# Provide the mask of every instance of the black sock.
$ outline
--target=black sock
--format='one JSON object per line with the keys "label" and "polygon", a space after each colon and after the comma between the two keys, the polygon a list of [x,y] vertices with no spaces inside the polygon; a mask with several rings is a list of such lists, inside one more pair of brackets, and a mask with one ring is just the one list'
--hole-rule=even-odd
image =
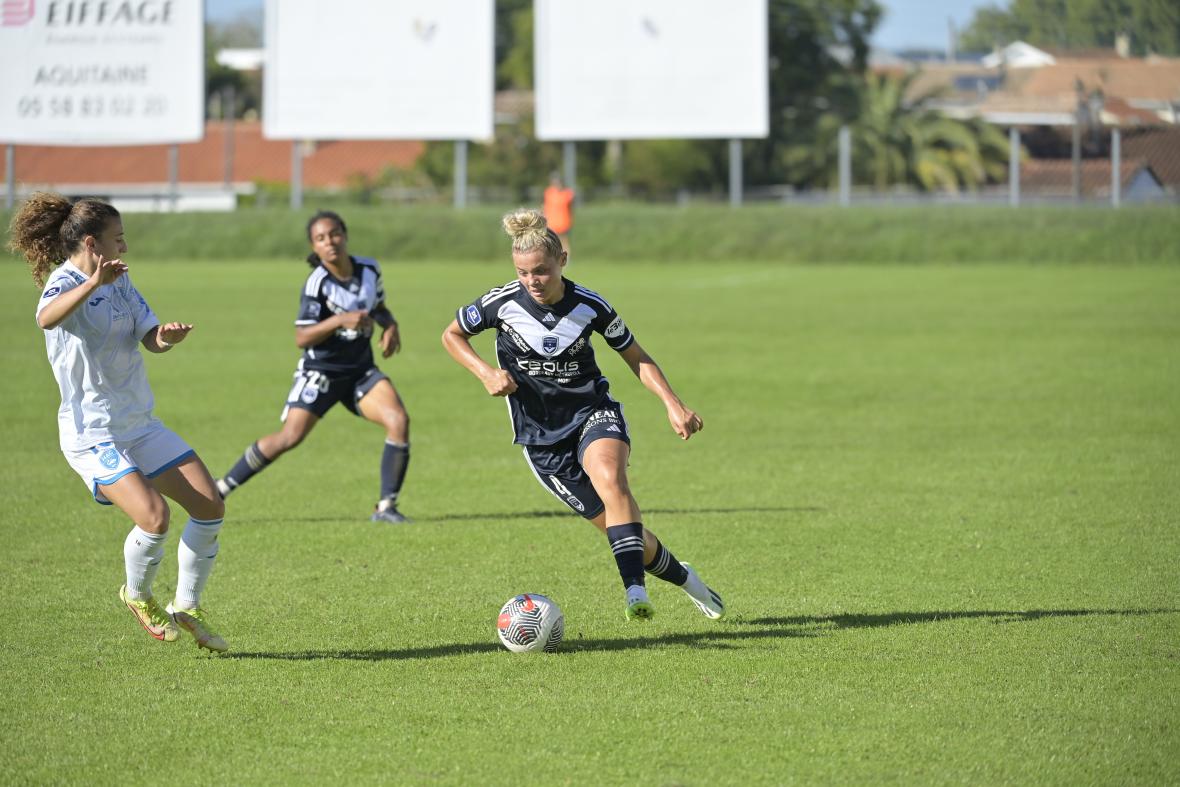
{"label": "black sock", "polygon": [[381,499],[386,499],[395,504],[403,483],[408,466],[409,458],[409,444],[394,443],[386,439],[381,461]]}
{"label": "black sock", "polygon": [[675,557],[662,543],[658,543],[656,555],[651,562],[645,566],[647,572],[665,581],[681,586],[687,581],[688,573]]}
{"label": "black sock", "polygon": [[644,547],[643,524],[636,522],[606,527],[606,535],[615,558],[622,581],[625,588],[635,585],[645,586],[643,558]]}
{"label": "black sock", "polygon": [[235,489],[243,484],[259,472],[266,468],[273,461],[264,456],[256,442],[245,450],[242,456],[222,479],[231,489]]}

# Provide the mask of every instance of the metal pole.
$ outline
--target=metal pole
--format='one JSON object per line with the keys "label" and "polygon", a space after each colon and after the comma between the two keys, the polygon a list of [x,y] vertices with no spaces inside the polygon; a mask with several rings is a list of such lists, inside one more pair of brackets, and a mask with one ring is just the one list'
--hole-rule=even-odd
{"label": "metal pole", "polygon": [[569,141],[563,142],[563,156],[564,184],[566,188],[573,190],[576,195],[577,189],[576,182],[577,174],[576,143]]}
{"label": "metal pole", "polygon": [[1111,195],[1112,207],[1116,208],[1120,207],[1121,201],[1121,133],[1120,129],[1116,128],[1112,130],[1111,147],[1111,165],[1112,169],[1111,182]]}
{"label": "metal pole", "polygon": [[1016,127],[1011,127],[1009,133],[1009,204],[1013,207],[1019,206],[1020,202],[1020,134]]}
{"label": "metal pole", "polygon": [[302,141],[293,139],[292,146],[291,177],[290,190],[290,207],[295,210],[301,210],[303,206],[303,156]]}
{"label": "metal pole", "polygon": [[739,207],[742,202],[743,193],[742,166],[742,147],[740,139],[730,139],[729,144],[729,201],[731,207]]}
{"label": "metal pole", "polygon": [[7,144],[5,157],[6,165],[6,193],[5,204],[6,210],[12,210],[15,204],[15,146],[11,144]]}
{"label": "metal pole", "polygon": [[467,140],[457,140],[454,144],[454,209],[465,209],[467,202]]}
{"label": "metal pole", "polygon": [[846,207],[850,205],[851,175],[851,134],[849,126],[841,126],[838,135],[838,169],[839,191],[839,205]]}
{"label": "metal pole", "polygon": [[1072,129],[1071,152],[1072,165],[1071,188],[1072,199],[1076,202],[1081,200],[1081,118],[1080,109],[1075,115],[1074,125]]}
{"label": "metal pole", "polygon": [[225,190],[230,191],[233,186],[233,180],[235,145],[235,133],[236,99],[234,87],[230,85],[224,89],[222,97],[222,109],[224,141],[223,152],[223,181]]}
{"label": "metal pole", "polygon": [[169,210],[175,213],[178,209],[179,189],[178,190],[179,168],[179,154],[178,145],[174,144],[169,146],[168,151],[169,195]]}

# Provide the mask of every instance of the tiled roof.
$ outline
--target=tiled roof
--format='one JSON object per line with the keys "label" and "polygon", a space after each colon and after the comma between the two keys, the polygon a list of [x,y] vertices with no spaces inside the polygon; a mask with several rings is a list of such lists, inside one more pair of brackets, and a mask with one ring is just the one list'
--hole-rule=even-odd
{"label": "tiled roof", "polygon": [[[15,174],[18,184],[90,183],[124,184],[168,181],[168,145],[112,147],[71,147],[19,145],[15,147]],[[424,149],[424,143],[416,141],[327,141],[315,143],[302,165],[304,186],[328,188],[345,186],[350,176],[361,174],[373,178],[388,166],[403,168],[413,165]],[[259,122],[237,121],[233,129],[233,171],[230,179],[237,184],[258,181],[286,182],[290,180],[292,154],[290,141],[263,139]],[[204,140],[178,146],[179,182],[195,184],[220,184],[225,180],[226,128],[220,121],[207,124]]]}
{"label": "tiled roof", "polygon": [[1060,59],[1055,65],[1029,71],[1020,93],[1030,96],[1076,95],[1077,83],[1081,82],[1087,91],[1101,89],[1104,94],[1131,100],[1145,100],[1163,102],[1180,100],[1180,58],[1112,59]]}
{"label": "tiled roof", "polygon": [[[1067,159],[1033,159],[1021,163],[1020,182],[1021,188],[1034,191],[1067,193],[1072,187],[1073,162]],[[1110,194],[1112,163],[1110,159],[1097,159],[1081,161],[1081,190],[1084,195],[1098,196]],[[1141,170],[1150,168],[1147,162],[1141,159],[1123,159],[1120,168],[1120,182],[1125,188]]]}
{"label": "tiled roof", "polygon": [[1180,191],[1180,127],[1173,126],[1129,131],[1124,132],[1122,140],[1123,155],[1129,158],[1137,158],[1146,160],[1163,184]]}

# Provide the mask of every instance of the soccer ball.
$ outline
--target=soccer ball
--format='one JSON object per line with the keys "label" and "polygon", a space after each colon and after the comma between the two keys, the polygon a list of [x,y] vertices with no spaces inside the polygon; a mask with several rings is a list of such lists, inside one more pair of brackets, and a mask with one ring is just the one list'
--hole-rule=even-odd
{"label": "soccer ball", "polygon": [[557,604],[545,596],[534,594],[522,594],[508,600],[501,609],[497,623],[498,636],[503,645],[512,652],[521,653],[541,651],[555,652],[563,637],[564,621],[563,613]]}

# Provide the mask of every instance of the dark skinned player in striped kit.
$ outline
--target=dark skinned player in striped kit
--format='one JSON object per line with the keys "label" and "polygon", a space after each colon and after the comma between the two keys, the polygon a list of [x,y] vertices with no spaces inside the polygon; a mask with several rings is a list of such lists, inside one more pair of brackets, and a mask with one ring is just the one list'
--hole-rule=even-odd
{"label": "dark skinned player in striped kit", "polygon": [[384,359],[401,349],[399,326],[387,306],[381,270],[375,259],[349,255],[347,229],[338,213],[321,211],[312,216],[306,227],[311,253],[306,260],[312,269],[303,287],[296,325],[296,344],[303,350],[281,418],[282,430],[256,440],[216,485],[224,499],[285,453],[299,445],[324,415],[338,402],[357,415],[383,427],[386,437],[380,465],[380,497],[371,520],[396,524],[410,521],[396,507],[409,460],[409,417],[394,383],[375,365],[371,344],[374,324],[381,327],[380,345]]}

